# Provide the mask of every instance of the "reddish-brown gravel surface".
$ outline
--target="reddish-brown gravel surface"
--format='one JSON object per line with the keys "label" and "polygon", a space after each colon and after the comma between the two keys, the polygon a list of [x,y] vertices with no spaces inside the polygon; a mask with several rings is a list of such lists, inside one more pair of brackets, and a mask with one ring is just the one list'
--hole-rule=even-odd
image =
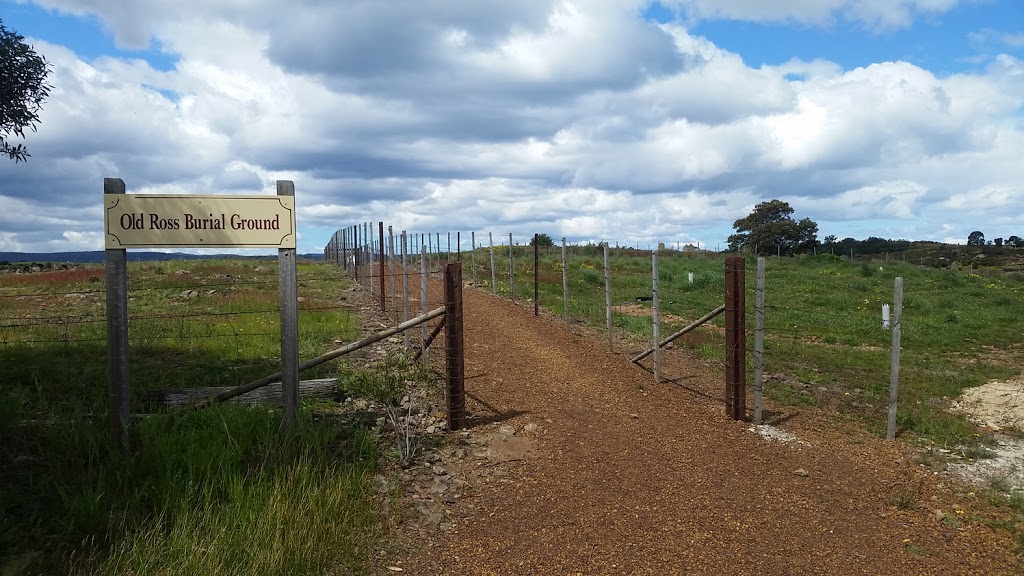
{"label": "reddish-brown gravel surface", "polygon": [[[631,364],[621,348],[612,354],[598,334],[569,333],[558,319],[532,316],[532,306],[518,305],[468,287],[465,291],[466,384],[471,418],[468,434],[450,433],[453,441],[507,435],[512,427],[523,443],[514,458],[500,459],[501,474],[468,474],[464,492],[447,506],[452,525],[427,531],[407,531],[409,551],[389,564],[407,574],[527,574],[550,575],[593,574],[1023,574],[1008,535],[976,522],[941,522],[935,510],[972,509],[967,496],[914,463],[908,446],[884,441],[815,411],[776,407],[772,417],[804,443],[771,441],[724,416],[722,367],[674,351],[666,361],[665,372],[674,382],[653,384],[651,374]],[[493,465],[466,460],[464,468]]]}

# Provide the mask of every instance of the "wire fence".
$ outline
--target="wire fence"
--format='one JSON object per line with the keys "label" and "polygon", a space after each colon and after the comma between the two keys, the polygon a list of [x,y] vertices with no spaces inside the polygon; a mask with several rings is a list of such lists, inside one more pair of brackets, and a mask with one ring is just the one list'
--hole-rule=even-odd
{"label": "wire fence", "polygon": [[[277,261],[249,260],[229,261],[212,260],[129,264],[129,363],[133,395],[143,396],[158,389],[238,385],[277,370],[280,356],[280,309]],[[107,337],[105,283],[102,266],[84,266],[79,268],[0,276],[0,364],[6,393],[25,398],[31,404],[68,401],[99,405],[102,401]],[[324,263],[302,262],[297,275],[300,355],[310,358],[358,338],[358,312],[342,288],[347,283],[341,270]],[[329,364],[302,375],[306,377],[333,376],[333,368]]]}
{"label": "wire fence", "polygon": [[[964,284],[965,272],[928,268],[888,255],[845,257],[826,254],[793,258],[767,258],[767,288],[764,296],[763,379],[768,396],[787,405],[821,405],[872,418],[886,415],[894,364],[892,330],[883,326],[882,306],[894,304],[894,278],[907,277],[906,313],[900,325],[903,345],[911,352],[894,365],[904,367],[897,377],[905,383],[899,417],[901,425],[911,426],[938,413],[934,396],[952,396],[978,379],[957,374],[949,355],[934,359],[949,349],[953,332],[968,342],[993,329],[979,321],[966,321],[962,301],[951,299],[942,289]],[[379,235],[384,225],[364,225],[340,229],[324,249],[325,257],[362,282],[368,291],[381,290],[383,273],[382,309],[396,315],[404,311],[404,279],[415,286],[422,280],[421,263],[426,262],[427,276],[435,279],[444,262],[460,260],[466,270],[465,279],[475,287],[564,319],[567,329],[607,339],[612,350],[633,354],[651,346],[654,335],[652,251],[602,245],[564,245],[539,246],[535,254],[532,239],[492,233],[407,233],[405,245],[396,233],[394,246],[406,246],[406,266],[401,265],[401,251],[390,253],[391,234]],[[669,335],[723,304],[725,253],[667,249],[658,249],[659,332]],[[713,364],[725,363],[725,318],[719,316],[668,346],[686,349]],[[747,356],[754,357],[756,258],[747,258],[745,323]],[[1006,314],[1003,336],[1012,340],[1018,323]],[[668,353],[667,379],[674,378],[672,360],[677,366],[687,361]],[[440,305],[440,293],[429,281],[427,297]],[[752,383],[754,364],[748,361],[748,383]],[[989,342],[998,342],[1000,335],[987,335]]]}

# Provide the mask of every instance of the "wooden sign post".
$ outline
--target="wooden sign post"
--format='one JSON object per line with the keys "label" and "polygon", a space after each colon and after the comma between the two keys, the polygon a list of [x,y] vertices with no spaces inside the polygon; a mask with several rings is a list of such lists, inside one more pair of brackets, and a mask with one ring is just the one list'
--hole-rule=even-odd
{"label": "wooden sign post", "polygon": [[296,422],[298,402],[298,335],[294,185],[291,181],[277,180],[277,195],[228,196],[224,195],[130,195],[125,193],[125,183],[120,178],[104,178],[105,259],[107,319],[107,341],[108,429],[121,450],[128,451],[131,425],[128,353],[128,312],[126,250],[130,248],[199,248],[222,247],[278,248],[280,281],[282,376],[285,422],[288,427]]}

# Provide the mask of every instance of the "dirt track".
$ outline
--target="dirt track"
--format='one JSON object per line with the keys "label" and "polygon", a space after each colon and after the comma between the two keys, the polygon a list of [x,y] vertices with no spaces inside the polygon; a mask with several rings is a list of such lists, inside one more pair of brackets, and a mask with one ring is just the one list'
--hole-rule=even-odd
{"label": "dirt track", "polygon": [[970,509],[971,501],[913,464],[905,449],[808,411],[776,412],[776,417],[789,416],[783,426],[809,444],[772,442],[748,430],[749,424],[727,420],[721,399],[724,388],[722,368],[678,353],[667,359],[664,372],[677,381],[654,385],[650,374],[630,364],[624,354],[607,352],[601,337],[571,335],[557,319],[532,317],[533,310],[467,287],[465,294],[468,408],[472,417],[469,437],[493,436],[498,426],[515,426],[516,457],[503,459],[501,477],[471,476],[465,494],[450,505],[452,528],[412,538],[413,553],[397,560],[406,574],[1020,574],[1010,538],[983,525],[966,521],[958,528],[938,520],[934,510]]}

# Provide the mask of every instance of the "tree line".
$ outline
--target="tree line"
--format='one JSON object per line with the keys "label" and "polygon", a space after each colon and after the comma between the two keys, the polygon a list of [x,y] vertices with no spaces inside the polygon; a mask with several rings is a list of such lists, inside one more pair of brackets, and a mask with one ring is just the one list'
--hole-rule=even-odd
{"label": "tree line", "polygon": [[[818,225],[811,218],[794,219],[794,209],[785,201],[774,199],[756,205],[750,214],[735,221],[733,227],[736,232],[728,237],[728,251],[743,251],[763,255],[784,255],[788,256],[825,251],[840,254],[854,253],[864,255],[903,252],[915,244],[941,244],[937,242],[921,242],[902,239],[894,240],[871,236],[863,241],[850,237],[839,239],[834,235],[826,235],[822,243],[817,239]],[[974,231],[968,237],[967,246],[1006,246],[1024,249],[1024,239],[1015,235],[986,242],[984,235],[981,231]]]}

